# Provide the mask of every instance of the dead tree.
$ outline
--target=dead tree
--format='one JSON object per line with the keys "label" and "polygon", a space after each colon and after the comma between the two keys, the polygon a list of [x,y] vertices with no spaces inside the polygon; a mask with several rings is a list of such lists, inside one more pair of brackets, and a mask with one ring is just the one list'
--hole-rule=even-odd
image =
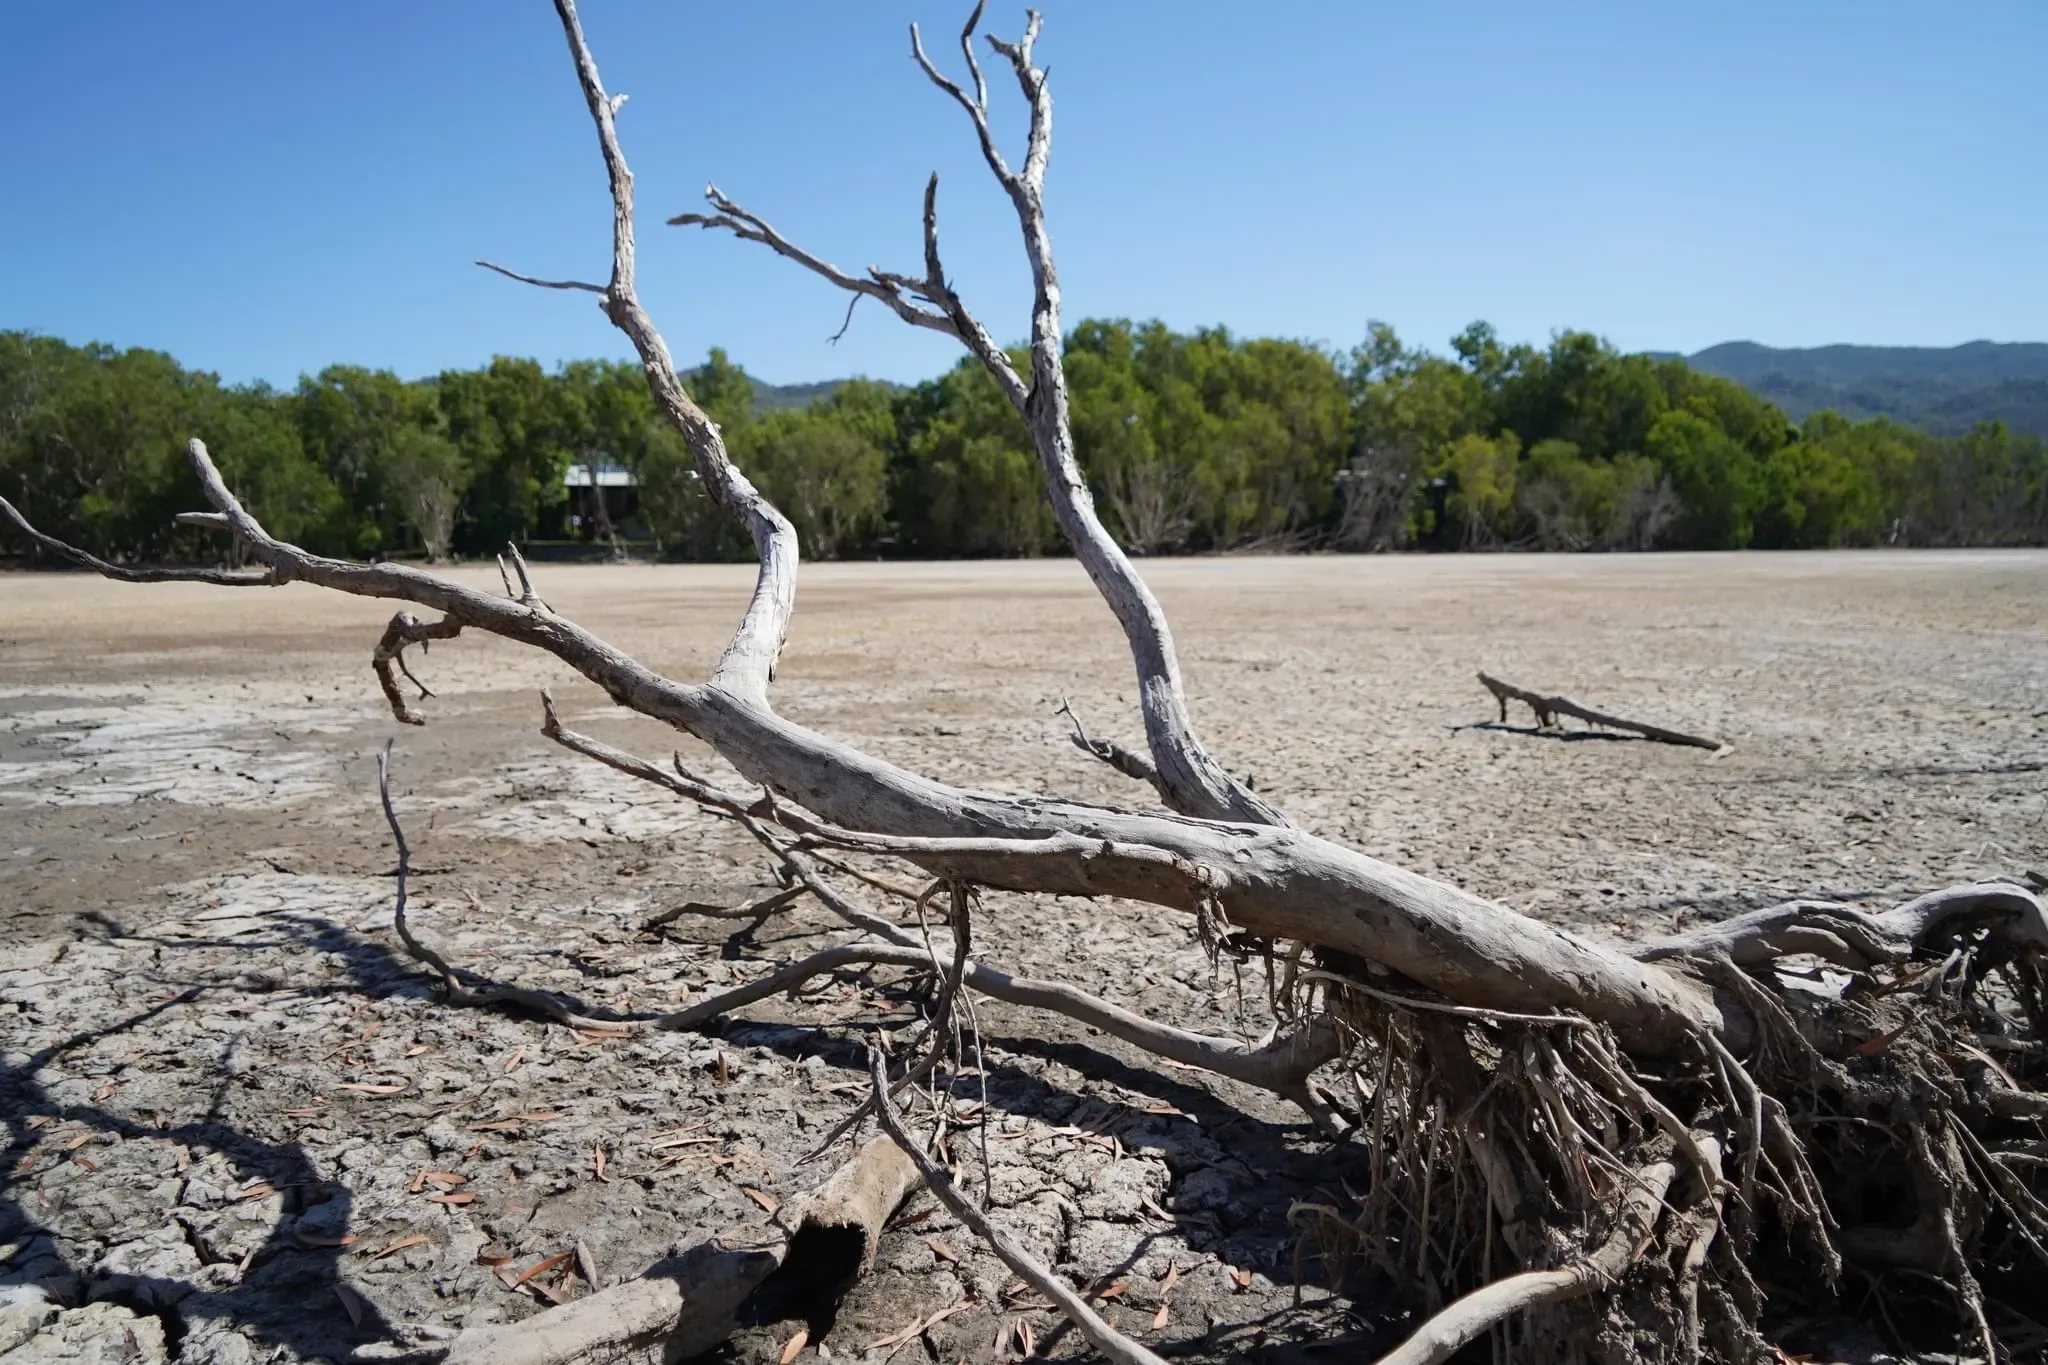
{"label": "dead tree", "polygon": [[[615,224],[608,282],[528,281],[591,294],[633,344],[658,407],[686,441],[707,494],[754,541],[758,578],[731,640],[707,681],[669,680],[548,607],[516,556],[502,598],[405,566],[325,558],[273,537],[242,507],[197,439],[190,460],[211,508],[182,518],[232,538],[252,570],[122,569],[37,532],[8,504],[0,509],[35,544],[117,578],[264,585],[295,582],[404,603],[372,660],[398,719],[422,724],[398,683],[408,646],[480,630],[551,653],[623,706],[703,740],[752,786],[734,791],[573,733],[546,710],[549,739],[737,821],[797,884],[860,931],[856,938],[662,1022],[686,1027],[853,962],[927,965],[948,1008],[982,993],[1099,1025],[1137,1048],[1288,1096],[1371,1166],[1358,1207],[1301,1210],[1305,1235],[1347,1240],[1401,1284],[1425,1321],[1389,1360],[1432,1363],[1491,1333],[1514,1359],[1769,1359],[1761,1329],[1769,1304],[1825,1302],[1852,1266],[1865,1286],[1939,1310],[1934,1334],[1990,1360],[2014,1358],[2021,1328],[2002,1302],[2048,1261],[2043,903],[2018,884],[1954,887],[1884,913],[1798,901],[1630,951],[1563,930],[1299,829],[1227,772],[1195,735],[1165,614],[1098,519],[1073,447],[1061,354],[1060,295],[1043,205],[1053,108],[1032,13],[1018,41],[989,40],[1030,110],[1024,161],[1012,167],[990,131],[987,82],[973,46],[980,6],[960,34],[967,82],[944,75],[912,32],[912,52],[930,80],[963,110],[1017,216],[1034,281],[1029,373],[1020,372],[947,281],[939,250],[936,176],[924,188],[922,273],[843,272],[712,188],[712,213],[677,218],[765,245],[853,295],[964,343],[1026,420],[1062,530],[1124,631],[1138,675],[1148,755],[1118,767],[1150,779],[1170,813],[961,789],[897,767],[778,715],[770,689],[795,602],[798,545],[790,523],[730,460],[719,431],[683,388],[663,339],[636,296],[633,179],[572,0],[555,0],[608,177]],[[966,910],[976,895],[1005,892],[1120,898],[1191,915],[1215,950],[1261,956],[1275,969],[1275,1037],[1258,1048],[1162,1026],[1059,983],[1021,981],[971,956]],[[921,871],[956,912],[929,945],[862,907],[833,870],[844,852],[892,858]],[[935,1019],[911,1064],[882,1072],[864,1105],[966,1217],[974,1209],[910,1140],[892,1108],[909,1077],[946,1065],[946,1029]],[[1068,1304],[1084,1334],[1113,1359],[1151,1358]],[[604,1348],[593,1332],[557,1319],[552,1360]],[[633,1309],[662,1317],[658,1293]]]}

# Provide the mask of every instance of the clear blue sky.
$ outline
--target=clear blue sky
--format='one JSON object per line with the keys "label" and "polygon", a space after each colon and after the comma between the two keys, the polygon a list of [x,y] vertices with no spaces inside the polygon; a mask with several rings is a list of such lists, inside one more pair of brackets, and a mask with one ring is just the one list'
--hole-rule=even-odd
{"label": "clear blue sky", "polygon": [[[1587,4],[1045,0],[1056,118],[1049,200],[1070,319],[1114,314],[1350,346],[1375,316],[1434,346],[1477,317],[1518,341],[1582,326],[1625,347],[1694,350],[1714,342],[1947,344],[2048,337],[2048,2],[1802,0]],[[7,5],[0,14],[0,326],[169,350],[186,364],[285,385],[333,360],[388,367],[410,377],[511,353],[557,359],[626,353],[586,296],[533,291],[473,268],[481,256],[539,275],[604,277],[608,221],[601,169],[551,6],[543,0],[100,0]],[[905,26],[922,19],[930,47],[956,62],[960,0],[824,4],[821,0],[587,0],[584,19],[609,88],[630,94],[621,131],[640,183],[643,294],[684,364],[715,344],[775,383],[861,373],[912,381],[953,362],[953,346],[865,304],[836,348],[843,297],[760,248],[659,225],[711,182],[844,267],[914,268],[921,182],[937,168],[949,271],[999,335],[1023,334],[1027,283],[1007,208],[979,166],[964,119],[911,66]],[[995,82],[1000,124],[1014,147],[1022,126],[1013,83]],[[990,26],[1014,35],[1022,12],[997,1]]]}

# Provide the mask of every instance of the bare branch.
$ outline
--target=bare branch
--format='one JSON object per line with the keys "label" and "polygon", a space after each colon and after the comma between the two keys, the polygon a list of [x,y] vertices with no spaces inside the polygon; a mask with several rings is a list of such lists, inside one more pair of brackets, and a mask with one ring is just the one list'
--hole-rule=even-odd
{"label": "bare branch", "polygon": [[919,26],[914,23],[910,26],[913,57],[931,82],[954,99],[968,115],[974,125],[984,157],[992,172],[1006,190],[1013,190],[1017,182],[996,144],[987,115],[987,92],[980,68],[972,52],[972,37],[982,16],[986,0],[978,0],[961,35],[961,44],[975,81],[976,97],[971,97],[955,82],[936,67],[922,48]]}
{"label": "bare branch", "polygon": [[1069,701],[1063,696],[1056,713],[1065,715],[1073,726],[1073,734],[1069,737],[1075,746],[1097,758],[1126,776],[1153,786],[1162,796],[1166,794],[1153,765],[1144,758],[1112,742],[1093,739]]}
{"label": "bare branch", "polygon": [[1006,1233],[992,1223],[955,1185],[945,1170],[933,1161],[904,1129],[891,1100],[881,1052],[870,1051],[870,1071],[877,1119],[885,1134],[908,1157],[940,1203],[995,1251],[1007,1266],[1052,1303],[1104,1357],[1118,1365],[1166,1365],[1162,1358],[1117,1331],[1063,1280],[1029,1254]]}
{"label": "bare branch", "polygon": [[537,611],[549,611],[547,605],[537,594],[527,565],[516,543],[507,542],[507,550],[520,585],[519,602],[524,606]]}
{"label": "bare branch", "polygon": [[489,261],[477,260],[476,265],[522,283],[548,289],[585,291],[602,296],[606,294],[606,287],[575,280],[552,281],[529,276]]}
{"label": "bare branch", "polygon": [[[1021,39],[1013,43],[991,38],[992,47],[1010,62],[1031,112],[1023,173],[1013,172],[997,148],[990,130],[978,64],[974,68],[980,100],[971,97],[930,62],[913,25],[913,55],[927,76],[968,112],[990,169],[1013,202],[1034,280],[1030,384],[1019,382],[1000,347],[978,345],[965,329],[960,334],[1017,406],[1031,432],[1056,518],[1080,562],[1124,630],[1139,678],[1141,705],[1159,788],[1171,808],[1195,816],[1271,825],[1287,824],[1282,814],[1225,771],[1195,736],[1172,637],[1162,608],[1101,522],[1074,450],[1063,361],[1059,284],[1042,202],[1050,150],[1052,107],[1046,73],[1035,66],[1032,55],[1041,19],[1032,11]],[[927,236],[933,241],[931,191],[927,192]],[[982,11],[978,5],[962,42],[970,37]]]}
{"label": "bare branch", "polygon": [[600,1018],[575,1014],[564,1001],[548,992],[490,982],[479,989],[470,989],[463,981],[465,974],[449,964],[443,955],[414,936],[408,920],[409,848],[390,794],[389,765],[392,744],[389,740],[378,755],[378,783],[381,808],[397,849],[394,901],[394,927],[409,955],[435,972],[450,1003],[468,1007],[515,1006],[569,1027],[598,1030],[625,1027],[665,1026],[659,1016]]}
{"label": "bare branch", "polygon": [[846,311],[840,327],[837,331],[827,338],[828,344],[835,345],[843,338],[849,329],[855,309],[861,296],[858,292],[849,297]]}
{"label": "bare branch", "polygon": [[2038,895],[2016,884],[1994,882],[1953,887],[1923,896],[1887,912],[1876,913],[1833,902],[1801,900],[1754,911],[1648,942],[1632,954],[1642,962],[1725,957],[1739,967],[1753,967],[1791,954],[1809,954],[1857,972],[1908,958],[1917,950],[1941,949],[1955,934],[1982,927],[2010,945],[2032,951],[2048,951],[2048,919]]}
{"label": "bare branch", "polygon": [[718,428],[683,389],[665,341],[636,297],[632,175],[618,141],[614,119],[618,104],[606,93],[581,28],[574,0],[556,0],[556,6],[596,131],[607,172],[614,209],[612,275],[602,295],[602,309],[634,345],[657,406],[685,438],[706,491],[753,538],[759,563],[755,588],[744,615],[713,675],[713,684],[758,702],[765,699],[793,612],[798,549],[795,531],[784,515],[731,463]]}
{"label": "bare branch", "polygon": [[[39,530],[7,499],[0,497],[0,514],[33,544],[110,579],[135,583],[192,582],[224,586],[273,586],[283,581],[270,570],[225,570],[160,566],[133,567],[113,564]],[[219,513],[189,513],[180,515],[180,520],[205,517],[205,522],[189,521],[218,529],[227,527],[226,518]]]}
{"label": "bare branch", "polygon": [[1009,60],[1017,77],[1024,98],[1032,110],[1025,167],[1021,179],[1025,188],[1035,195],[1041,192],[1049,159],[1051,115],[1047,73],[1035,67],[1032,52],[1041,27],[1041,14],[1034,9],[1027,12],[1026,28],[1020,40],[1012,45],[990,34],[988,41],[997,52]]}
{"label": "bare branch", "polygon": [[394,616],[373,652],[373,669],[396,719],[405,724],[425,725],[425,718],[410,705],[398,685],[395,672],[402,670],[420,691],[422,698],[432,696],[431,692],[406,667],[402,651],[412,643],[420,643],[424,649],[428,640],[453,638],[461,634],[462,624],[450,616],[431,623],[420,621],[410,613],[401,611]]}
{"label": "bare branch", "polygon": [[907,323],[952,335],[958,335],[951,317],[916,305],[908,295],[930,298],[923,292],[923,283],[871,270],[869,277],[854,276],[789,241],[766,222],[733,201],[712,185],[706,187],[705,196],[717,211],[712,214],[683,213],[668,219],[669,225],[726,230],[743,240],[759,243],[856,296],[871,297],[887,306]]}

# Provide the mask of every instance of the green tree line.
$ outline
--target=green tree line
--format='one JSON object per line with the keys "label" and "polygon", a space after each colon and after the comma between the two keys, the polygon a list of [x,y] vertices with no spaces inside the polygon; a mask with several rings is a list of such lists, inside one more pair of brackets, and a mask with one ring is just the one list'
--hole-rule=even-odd
{"label": "green tree line", "polygon": [[[1106,524],[1132,552],[1154,554],[1253,548],[1622,550],[2048,543],[2048,444],[1989,422],[1953,437],[1820,411],[1800,423],[1736,383],[1566,331],[1545,347],[1503,345],[1484,323],[1467,328],[1443,354],[1408,346],[1381,323],[1348,356],[1296,342],[1100,319],[1079,324],[1065,343],[1076,444]],[[181,451],[198,433],[249,506],[275,533],[323,552],[363,556],[488,554],[510,541],[596,538],[674,558],[726,558],[747,552],[701,492],[681,441],[657,416],[635,365],[600,360],[545,367],[519,358],[408,382],[389,372],[334,365],[288,389],[226,385],[163,354],[0,332],[0,490],[48,532],[123,558],[207,558],[221,547],[171,518],[201,503]],[[912,388],[850,380],[803,408],[764,409],[748,376],[718,350],[686,378],[743,467],[797,524],[807,556],[1027,556],[1061,548],[1022,422],[972,360]],[[633,487],[569,490],[571,467],[623,466]]]}

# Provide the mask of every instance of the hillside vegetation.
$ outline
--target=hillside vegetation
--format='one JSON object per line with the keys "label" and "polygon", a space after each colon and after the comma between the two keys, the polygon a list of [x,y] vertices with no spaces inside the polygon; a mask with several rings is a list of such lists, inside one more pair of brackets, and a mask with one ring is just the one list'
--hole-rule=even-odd
{"label": "hillside vegetation", "polygon": [[[1076,326],[1065,343],[1077,447],[1108,526],[1129,549],[1146,555],[1264,547],[1621,549],[2023,544],[2048,541],[2048,442],[1997,420],[1930,432],[1893,419],[1782,406],[1698,363],[1619,352],[1588,333],[1564,332],[1546,347],[1506,346],[1482,323],[1465,330],[1444,354],[1408,346],[1383,324],[1347,355],[1296,342],[1095,319]],[[721,558],[744,551],[701,493],[680,441],[657,419],[635,366],[581,361],[551,371],[521,358],[408,382],[389,372],[334,365],[286,390],[225,384],[164,354],[0,332],[0,491],[49,532],[128,557],[205,556],[214,546],[171,520],[198,501],[181,448],[198,433],[251,505],[276,532],[319,550],[356,555],[487,554],[513,540],[595,534],[589,517],[570,527],[564,473],[574,464],[623,464],[636,480],[597,525],[668,558]],[[971,361],[910,389],[866,380],[778,389],[759,383],[716,351],[688,378],[744,466],[797,524],[807,556],[1027,556],[1061,548],[1029,441],[1012,407]],[[1852,368],[1831,350],[1806,354],[1806,384],[1838,385]],[[1705,359],[1728,368],[1759,365],[1758,348],[1719,348]],[[1925,383],[1952,382],[1929,362]]]}
{"label": "hillside vegetation", "polygon": [[1750,342],[1729,342],[1688,357],[1691,367],[1734,380],[1784,408],[1796,420],[1827,409],[1857,420],[1883,416],[1939,433],[1958,434],[1984,421],[1999,421],[2018,433],[2048,437],[2048,344],[1975,342],[1950,348],[1879,347],[1838,345],[1807,349],[1777,349]]}

